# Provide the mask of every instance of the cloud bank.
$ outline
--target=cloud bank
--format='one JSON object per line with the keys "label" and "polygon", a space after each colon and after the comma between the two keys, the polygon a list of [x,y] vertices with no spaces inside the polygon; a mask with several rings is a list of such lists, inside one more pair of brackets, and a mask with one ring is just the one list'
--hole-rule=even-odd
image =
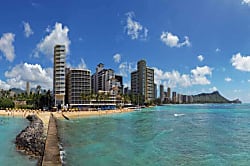
{"label": "cloud bank", "polygon": [[204,67],[196,67],[196,68],[191,70],[190,73],[191,74],[180,74],[178,71],[174,70],[171,72],[165,71],[167,72],[162,71],[162,70],[155,67],[154,66],[155,76],[155,81],[158,85],[162,84],[166,84],[168,87],[172,87],[173,88],[178,86],[183,87],[189,87],[195,85],[207,85],[211,84],[210,80],[208,80],[207,76],[211,76],[212,75],[212,71],[213,69],[207,66],[202,66]]}
{"label": "cloud bank", "polygon": [[[5,77],[7,78],[6,82],[1,81],[0,83],[0,87],[9,89],[10,87],[14,87],[18,88],[25,89],[26,85],[26,82],[30,82],[31,84],[31,86],[36,87],[37,85],[41,85],[42,88],[47,89],[52,89],[53,83],[53,68],[42,68],[42,66],[38,64],[34,64],[22,63],[15,66],[8,71],[5,72]],[[2,87],[1,85],[2,83]]]}

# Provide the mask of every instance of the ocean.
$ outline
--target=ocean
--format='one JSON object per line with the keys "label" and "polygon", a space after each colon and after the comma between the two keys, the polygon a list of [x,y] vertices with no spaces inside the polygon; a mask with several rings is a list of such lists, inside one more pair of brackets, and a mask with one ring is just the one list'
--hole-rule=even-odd
{"label": "ocean", "polygon": [[125,166],[136,165],[141,166],[148,165],[156,166],[188,165],[192,166],[199,165],[250,165],[250,104],[244,104],[239,105],[233,104],[204,104],[202,105],[173,105],[159,106],[128,113],[112,115],[73,119],[68,121],[64,120],[58,120],[60,138],[64,151],[64,165],[91,165]]}
{"label": "ocean", "polygon": [[0,165],[3,166],[9,166],[13,165],[24,166],[35,166],[37,162],[37,160],[31,159],[28,157],[16,151],[16,148],[14,143],[15,141],[16,135],[20,133],[23,129],[25,129],[29,122],[26,119],[22,118],[16,118],[10,117],[0,116]]}

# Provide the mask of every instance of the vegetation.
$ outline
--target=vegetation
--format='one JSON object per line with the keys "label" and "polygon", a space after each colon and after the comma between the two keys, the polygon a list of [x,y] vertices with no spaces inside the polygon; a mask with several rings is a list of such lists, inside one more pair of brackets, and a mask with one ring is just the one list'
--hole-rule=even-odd
{"label": "vegetation", "polygon": [[10,98],[9,98],[4,97],[0,98],[0,109],[10,108],[14,108],[15,104],[14,103]]}
{"label": "vegetation", "polygon": [[[20,93],[12,95],[11,94],[11,90],[1,90],[0,93],[0,108],[3,109],[9,108],[26,109],[43,109],[44,107],[51,108],[53,103],[53,99],[50,90],[46,91],[46,90],[41,91],[41,86],[38,85],[36,89],[36,91],[37,92],[28,94],[25,92]],[[16,106],[15,104],[16,102]]]}

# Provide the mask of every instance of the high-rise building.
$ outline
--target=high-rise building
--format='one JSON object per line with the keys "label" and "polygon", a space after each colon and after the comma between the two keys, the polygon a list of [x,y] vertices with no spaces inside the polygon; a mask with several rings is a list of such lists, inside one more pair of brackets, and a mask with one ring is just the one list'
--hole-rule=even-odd
{"label": "high-rise building", "polygon": [[177,103],[177,93],[176,92],[172,92],[172,101],[173,103]]}
{"label": "high-rise building", "polygon": [[65,88],[66,84],[65,71],[66,52],[65,45],[56,45],[54,48],[54,60],[53,83],[53,91],[55,102],[55,106],[60,105],[65,105]]}
{"label": "high-rise building", "polygon": [[157,97],[157,84],[154,84],[154,99],[158,98]]}
{"label": "high-rise building", "polygon": [[177,102],[178,104],[182,104],[183,100],[182,102],[182,94],[177,94]]}
{"label": "high-rise building", "polygon": [[67,101],[66,103],[70,105],[72,108],[72,106],[76,106],[83,105],[84,103],[84,95],[89,95],[91,92],[91,77],[90,70],[84,69],[71,69],[67,68],[66,71],[66,86],[67,92],[66,90]]}
{"label": "high-rise building", "polygon": [[134,94],[138,94],[139,93],[139,89],[138,85],[139,87],[138,73],[139,72],[135,71],[131,73],[131,93]]}
{"label": "high-rise building", "polygon": [[26,92],[29,97],[30,94],[30,83],[28,82],[26,82]]}
{"label": "high-rise building", "polygon": [[91,76],[92,88],[93,93],[98,93],[98,91],[110,91],[114,92],[115,89],[117,91],[114,93],[123,93],[123,85],[122,76],[115,75],[114,70],[110,69],[104,69],[104,64],[101,63],[97,65],[96,72]]}
{"label": "high-rise building", "polygon": [[164,100],[164,85],[161,84],[160,87],[160,98],[161,104]]}
{"label": "high-rise building", "polygon": [[124,88],[123,83],[123,77],[120,75],[115,75],[115,77],[116,81],[119,86],[118,85],[118,90],[119,92],[117,93],[122,94],[124,93],[123,90],[124,89],[123,86]]}
{"label": "high-rise building", "polygon": [[167,97],[170,101],[171,99],[171,88],[169,86],[167,89]]}
{"label": "high-rise building", "polygon": [[142,96],[144,102],[147,101],[151,101],[155,99],[155,97],[154,92],[155,94],[154,87],[154,70],[146,66],[146,61],[144,60],[140,60],[137,64],[137,70],[131,73],[131,90],[132,94],[138,95]]}

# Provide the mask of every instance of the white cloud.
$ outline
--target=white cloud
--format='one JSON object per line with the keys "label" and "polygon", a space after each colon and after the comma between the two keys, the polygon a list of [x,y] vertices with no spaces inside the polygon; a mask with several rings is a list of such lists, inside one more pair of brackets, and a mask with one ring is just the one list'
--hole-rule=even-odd
{"label": "white cloud", "polygon": [[250,79],[248,81],[250,84]]}
{"label": "white cloud", "polygon": [[144,27],[138,22],[134,20],[135,15],[134,12],[128,12],[127,14],[126,12],[127,19],[127,23],[125,27],[125,29],[127,33],[127,35],[131,37],[132,40],[138,39],[145,40],[147,39],[148,33],[148,29],[145,27]]}
{"label": "white cloud", "polygon": [[213,69],[207,66],[202,66],[204,67],[196,67],[196,69],[191,70],[192,76],[191,75],[192,79],[192,84],[195,85],[206,85],[210,84],[210,82],[207,78],[206,76],[208,75],[212,75],[212,71]]}
{"label": "white cloud", "polygon": [[237,70],[250,72],[250,56],[242,56],[241,53],[236,53],[238,54],[234,55],[233,56],[231,59],[232,66],[234,66]]}
{"label": "white cloud", "polygon": [[26,38],[27,36],[27,38],[34,34],[33,30],[31,28],[29,23],[27,22],[23,22],[24,30],[24,34]]}
{"label": "white cloud", "polygon": [[49,58],[53,59],[54,47],[55,45],[60,44],[65,45],[66,50],[66,54],[69,54],[70,50],[69,51],[69,46],[71,42],[68,35],[69,30],[67,26],[65,26],[63,27],[62,23],[56,23],[54,27],[55,28],[51,30],[47,28],[46,31],[50,33],[43,39],[42,39],[40,43],[38,43],[34,54],[35,57],[39,57],[39,53],[41,53],[48,56]]}
{"label": "white cloud", "polygon": [[198,59],[201,63],[204,59],[204,56],[203,55],[199,55],[200,56],[197,56]]}
{"label": "white cloud", "polygon": [[50,25],[49,24],[45,30],[45,32],[50,33],[52,30]]}
{"label": "white cloud", "polygon": [[231,82],[233,80],[229,77],[226,77],[225,80],[227,82]]}
{"label": "white cloud", "polygon": [[131,63],[127,62],[122,62],[119,66],[119,73],[118,74],[124,77],[128,77],[131,72],[135,70],[136,70],[136,65],[134,63],[130,62]]}
{"label": "white cloud", "polygon": [[11,33],[4,33],[2,37],[0,39],[0,50],[8,61],[10,62],[14,62],[13,61],[15,57],[15,52],[13,43],[15,39],[13,38],[15,38],[15,34]]}
{"label": "white cloud", "polygon": [[242,0],[242,4],[246,4],[250,6],[250,0]]}
{"label": "white cloud", "polygon": [[175,35],[174,35],[170,32],[162,32],[161,36],[160,37],[161,41],[165,44],[170,47],[176,47],[181,48],[179,47],[187,46],[187,47],[191,46],[191,44],[188,37],[186,36],[183,38],[185,39],[181,44],[179,41],[179,37]]}
{"label": "white cloud", "polygon": [[188,75],[182,75],[177,71],[173,70],[172,72],[164,72],[161,70],[157,68],[154,68],[155,81],[157,85],[163,84],[167,84],[170,87],[175,87],[179,85],[185,87],[189,86],[191,85],[190,78]]}
{"label": "white cloud", "polygon": [[220,52],[221,50],[222,49],[216,48],[215,52]]}
{"label": "white cloud", "polygon": [[87,66],[84,60],[84,59],[81,58],[81,61],[79,65],[78,66],[79,69],[87,69]]}
{"label": "white cloud", "polygon": [[218,91],[219,90],[215,87],[211,87],[213,88],[209,88],[209,91],[214,92],[214,91]]}
{"label": "white cloud", "polygon": [[10,85],[8,84],[4,81],[0,80],[0,89],[9,90],[10,89]]}
{"label": "white cloud", "polygon": [[83,69],[88,69],[84,59],[82,58],[81,57],[80,62],[78,65],[74,66],[72,65],[68,62],[67,61],[66,67],[69,68]]}
{"label": "white cloud", "polygon": [[206,85],[210,84],[210,82],[207,78],[206,76],[208,75],[212,75],[212,70],[210,67],[206,66],[202,67],[198,67],[195,69],[191,70],[191,74],[180,74],[178,71],[174,70],[171,72],[165,72],[157,68],[154,68],[155,78],[156,85],[157,84],[165,84],[168,86],[173,88],[177,86],[183,87],[187,87],[195,85]]}
{"label": "white cloud", "polygon": [[116,63],[120,63],[121,59],[121,55],[117,53],[113,56],[113,58]]}
{"label": "white cloud", "polygon": [[52,89],[53,83],[53,69],[51,68],[42,68],[41,65],[37,64],[33,64],[23,63],[17,65],[10,70],[5,72],[5,77],[7,78],[6,82],[10,87],[14,87],[18,88],[25,89],[27,80],[29,82],[30,82],[33,87],[36,87],[37,85],[41,85],[42,88],[48,89]]}
{"label": "white cloud", "polygon": [[207,66],[202,66],[204,67],[196,67],[196,69],[191,70],[191,73],[194,75],[198,76],[211,75],[212,73],[212,71],[213,69]]}

